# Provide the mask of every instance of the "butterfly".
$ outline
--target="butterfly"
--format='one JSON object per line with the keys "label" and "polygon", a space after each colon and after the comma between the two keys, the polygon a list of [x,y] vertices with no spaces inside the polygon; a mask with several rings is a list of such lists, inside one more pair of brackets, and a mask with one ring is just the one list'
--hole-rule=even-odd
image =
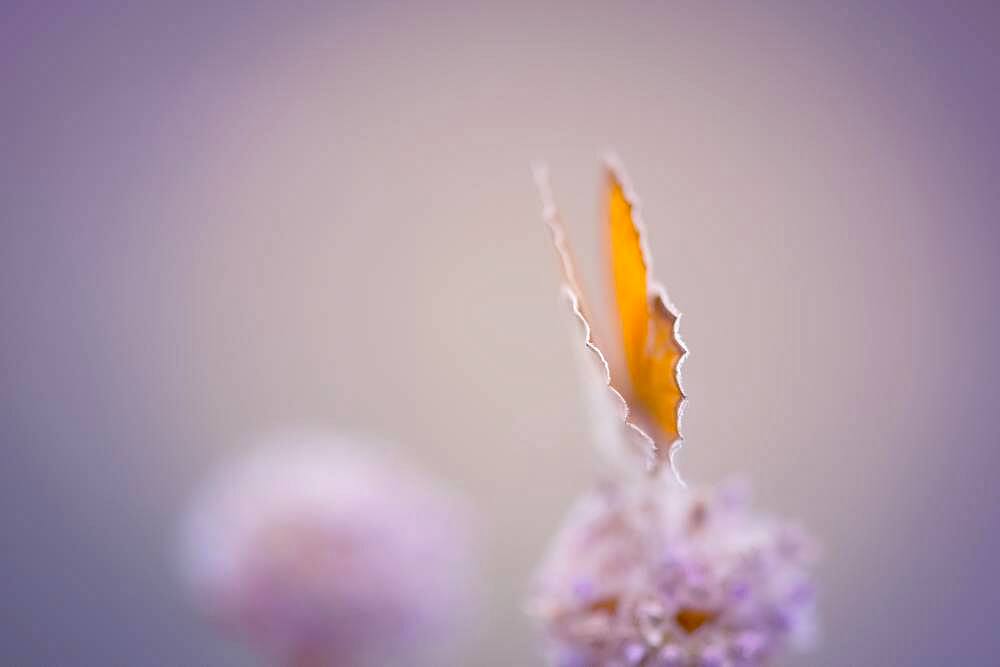
{"label": "butterfly", "polygon": [[674,459],[683,442],[681,425],[686,399],[681,379],[681,369],[689,351],[678,333],[680,314],[670,301],[664,288],[654,277],[638,200],[620,162],[613,156],[604,161],[604,243],[609,262],[611,286],[615,299],[623,368],[613,368],[595,340],[590,309],[585,299],[564,224],[555,205],[546,167],[535,167],[535,178],[543,203],[543,217],[549,228],[561,268],[562,292],[578,326],[583,343],[577,347],[584,363],[586,388],[592,399],[591,412],[595,420],[598,441],[618,459],[623,453],[640,458],[651,473],[669,468],[680,482]]}

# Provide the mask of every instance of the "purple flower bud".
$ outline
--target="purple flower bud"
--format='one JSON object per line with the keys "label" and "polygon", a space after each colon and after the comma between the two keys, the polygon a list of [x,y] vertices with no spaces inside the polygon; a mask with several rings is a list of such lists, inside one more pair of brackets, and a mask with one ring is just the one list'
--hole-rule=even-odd
{"label": "purple flower bud", "polygon": [[670,644],[663,647],[658,653],[653,667],[682,667],[684,660],[684,655],[682,650],[675,644]]}
{"label": "purple flower bud", "polygon": [[766,654],[766,646],[767,642],[766,638],[762,633],[755,631],[747,631],[737,635],[734,641],[734,653],[743,663],[757,661]]}
{"label": "purple flower bud", "polygon": [[698,663],[699,667],[727,667],[726,652],[723,646],[717,645],[710,645],[702,649]]}
{"label": "purple flower bud", "polygon": [[646,654],[647,648],[645,644],[640,642],[632,642],[627,644],[626,644],[624,652],[626,664],[630,666],[638,665],[642,661]]}

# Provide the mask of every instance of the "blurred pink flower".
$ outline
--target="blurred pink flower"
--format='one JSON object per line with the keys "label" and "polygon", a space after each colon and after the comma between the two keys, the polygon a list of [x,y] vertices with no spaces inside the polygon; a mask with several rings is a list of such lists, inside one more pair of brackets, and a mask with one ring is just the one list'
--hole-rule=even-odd
{"label": "blurred pink flower", "polygon": [[540,571],[532,607],[544,625],[553,664],[562,667],[747,667],[763,665],[788,645],[806,646],[813,635],[814,595],[809,568],[816,550],[798,528],[751,511],[744,487],[732,483],[710,492],[693,492],[661,477],[623,485],[607,485],[584,497],[572,511]]}
{"label": "blurred pink flower", "polygon": [[390,663],[399,658],[412,665],[422,645],[447,636],[468,610],[470,575],[465,513],[456,498],[400,463],[372,456],[354,442],[321,440],[280,442],[222,470],[197,498],[184,526],[182,548],[184,574],[200,606],[216,621],[239,634],[270,659],[289,666],[332,667]]}

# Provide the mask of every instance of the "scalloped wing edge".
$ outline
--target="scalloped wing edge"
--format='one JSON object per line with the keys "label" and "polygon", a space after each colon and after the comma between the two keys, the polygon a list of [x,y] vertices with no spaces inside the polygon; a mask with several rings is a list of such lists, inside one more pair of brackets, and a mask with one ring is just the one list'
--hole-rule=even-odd
{"label": "scalloped wing edge", "polygon": [[[543,165],[535,165],[532,172],[543,203],[543,218],[550,231],[562,270],[563,285],[562,291],[579,326],[586,349],[613,405],[617,407],[618,417],[631,439],[642,451],[647,471],[653,472],[657,469],[657,444],[642,428],[632,421],[630,408],[624,397],[613,385],[609,365],[593,338],[591,325],[584,311],[582,290],[577,277],[565,229],[554,202],[548,175],[548,169]],[[674,454],[669,453],[670,460]]]}
{"label": "scalloped wing edge", "polygon": [[682,369],[690,354],[689,350],[681,335],[679,328],[682,315],[670,299],[665,286],[654,277],[654,263],[648,244],[647,228],[644,221],[640,199],[634,188],[621,160],[612,150],[604,155],[604,165],[608,173],[620,186],[623,194],[630,207],[632,223],[638,236],[640,251],[646,271],[646,286],[650,301],[649,307],[662,307],[673,318],[672,333],[674,341],[681,351],[674,368],[674,376],[681,398],[676,409],[677,435],[667,446],[667,462],[677,480],[684,484],[675,460],[684,444],[683,422],[688,400],[684,387]]}

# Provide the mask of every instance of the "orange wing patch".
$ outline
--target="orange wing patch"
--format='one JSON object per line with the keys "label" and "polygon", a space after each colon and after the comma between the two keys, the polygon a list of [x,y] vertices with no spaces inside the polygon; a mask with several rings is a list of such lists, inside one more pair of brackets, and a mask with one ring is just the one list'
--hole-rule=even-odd
{"label": "orange wing patch", "polygon": [[633,385],[638,386],[637,380],[643,373],[647,335],[649,331],[649,314],[646,263],[642,249],[639,233],[632,220],[632,205],[626,197],[622,185],[610,170],[608,176],[608,201],[609,247],[611,258],[611,269],[620,325],[621,338],[626,365]]}
{"label": "orange wing patch", "polygon": [[678,315],[671,307],[662,287],[652,279],[650,263],[636,202],[618,165],[609,160],[607,172],[609,247],[612,274],[619,318],[623,350],[630,381],[630,391],[626,393],[641,424],[654,427],[656,439],[667,446],[657,448],[657,462],[661,464],[672,456],[682,439],[681,422],[685,398],[680,379],[680,368],[688,351],[677,334]]}

